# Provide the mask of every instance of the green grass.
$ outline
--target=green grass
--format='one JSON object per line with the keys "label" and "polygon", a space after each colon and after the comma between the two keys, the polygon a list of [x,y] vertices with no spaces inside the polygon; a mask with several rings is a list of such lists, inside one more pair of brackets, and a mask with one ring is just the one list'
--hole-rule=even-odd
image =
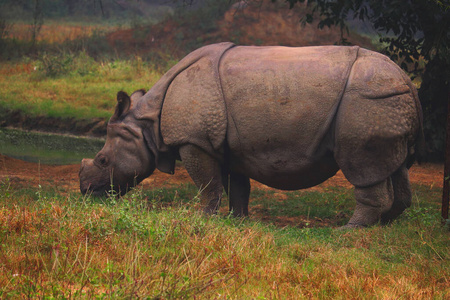
{"label": "green grass", "polygon": [[[291,207],[293,202],[301,202],[320,207],[324,201],[332,208],[320,211],[321,217],[334,221],[331,227],[316,227],[276,226],[255,209],[263,205],[275,210],[273,201],[277,196],[270,192],[256,191],[252,193],[251,211],[257,213],[248,219],[233,219],[222,212],[217,216],[207,217],[199,213],[195,188],[190,185],[152,191],[137,190],[123,198],[93,199],[48,188],[13,189],[9,179],[4,179],[0,186],[0,298],[85,298],[212,299],[216,298],[238,299],[447,299],[450,295],[450,244],[448,228],[441,228],[434,191],[425,189],[414,195],[414,206],[390,226],[375,226],[362,230],[342,231],[333,227],[339,225],[335,210],[353,205],[351,193],[331,189],[321,194],[313,192],[288,193],[287,207]],[[299,208],[299,214],[309,213],[312,219],[312,209]]]}
{"label": "green grass", "polygon": [[135,90],[143,88],[147,90],[159,79],[162,73],[138,57],[131,60],[123,60],[98,62],[83,53],[76,55],[69,54],[51,55],[42,55],[39,60],[22,63],[1,63],[0,68],[0,89],[2,93],[0,97],[0,109],[20,110],[27,116],[38,116],[83,119],[102,118],[107,120],[112,114],[116,103],[116,93],[121,90],[131,93]]}
{"label": "green grass", "polygon": [[[252,203],[258,206],[258,210],[269,216],[276,217],[296,217],[305,216],[317,219],[327,219],[331,216],[334,220],[338,214],[340,217],[340,225],[345,225],[345,223],[352,212],[354,204],[348,200],[352,198],[351,191],[344,188],[334,188],[331,193],[313,192],[308,192],[306,197],[301,191],[283,193],[284,196],[280,199],[276,197],[279,193],[272,191],[269,192],[260,190],[253,192],[252,199]],[[267,201],[268,196],[274,200]]]}

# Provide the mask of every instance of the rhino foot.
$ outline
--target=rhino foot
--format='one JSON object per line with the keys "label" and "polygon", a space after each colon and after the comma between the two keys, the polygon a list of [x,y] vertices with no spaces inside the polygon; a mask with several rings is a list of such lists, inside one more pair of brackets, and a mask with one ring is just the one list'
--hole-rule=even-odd
{"label": "rhino foot", "polygon": [[359,229],[366,228],[369,226],[364,224],[349,223],[345,225],[337,228],[339,229],[337,230],[343,230],[341,231],[348,230]]}

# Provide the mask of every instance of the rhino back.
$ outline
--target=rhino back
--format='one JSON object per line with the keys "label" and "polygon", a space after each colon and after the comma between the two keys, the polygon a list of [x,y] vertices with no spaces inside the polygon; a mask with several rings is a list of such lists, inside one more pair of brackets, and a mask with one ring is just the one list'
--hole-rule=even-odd
{"label": "rhino back", "polygon": [[251,168],[257,165],[261,169],[269,170],[282,167],[284,173],[288,173],[310,168],[312,163],[319,160],[318,156],[323,155],[323,142],[333,120],[346,85],[347,79],[358,52],[359,47],[331,47],[306,47],[300,48],[278,47],[236,47],[226,52],[222,59],[220,67],[221,78],[228,116],[227,141],[231,150],[240,160],[240,164]]}

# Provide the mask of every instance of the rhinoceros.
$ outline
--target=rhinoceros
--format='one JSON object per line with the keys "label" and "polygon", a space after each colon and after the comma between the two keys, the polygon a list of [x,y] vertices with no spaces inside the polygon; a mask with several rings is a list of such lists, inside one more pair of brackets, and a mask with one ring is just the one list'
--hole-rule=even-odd
{"label": "rhinoceros", "polygon": [[250,178],[277,189],[294,190],[315,186],[333,176],[340,169],[355,189],[356,208],[347,225],[351,227],[366,226],[392,220],[411,204],[411,192],[408,171],[423,140],[422,125],[422,113],[416,89],[406,74],[394,63],[383,55],[355,46],[286,47],[278,46],[237,46],[231,43],[220,43],[203,47],[189,54],[171,69],[147,92],[139,89],[129,96],[121,90],[117,95],[117,105],[107,127],[106,143],[94,159],[83,159],[80,171],[80,188],[82,193],[103,194],[113,188],[121,195],[150,175],[156,169],[173,175],[176,160],[181,160],[192,179],[201,192],[201,203],[205,212],[214,213],[218,208],[224,188],[229,197],[229,207],[235,216],[247,216],[250,190]]}

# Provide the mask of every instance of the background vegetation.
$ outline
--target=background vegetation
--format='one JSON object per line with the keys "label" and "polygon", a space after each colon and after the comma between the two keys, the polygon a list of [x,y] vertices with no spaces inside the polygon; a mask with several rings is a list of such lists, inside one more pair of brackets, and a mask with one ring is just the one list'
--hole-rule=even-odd
{"label": "background vegetation", "polygon": [[32,116],[44,113],[48,117],[77,118],[109,118],[111,114],[111,108],[115,105],[114,96],[120,90],[132,91],[153,85],[161,76],[161,72],[155,70],[149,63],[144,61],[139,57],[135,57],[128,60],[96,61],[84,51],[74,54],[70,52],[57,54],[42,53],[34,60],[27,60],[21,64],[13,63],[4,63],[0,68],[0,73],[6,75],[0,77],[0,90],[7,91],[0,100],[0,105],[9,109],[25,111]]}

